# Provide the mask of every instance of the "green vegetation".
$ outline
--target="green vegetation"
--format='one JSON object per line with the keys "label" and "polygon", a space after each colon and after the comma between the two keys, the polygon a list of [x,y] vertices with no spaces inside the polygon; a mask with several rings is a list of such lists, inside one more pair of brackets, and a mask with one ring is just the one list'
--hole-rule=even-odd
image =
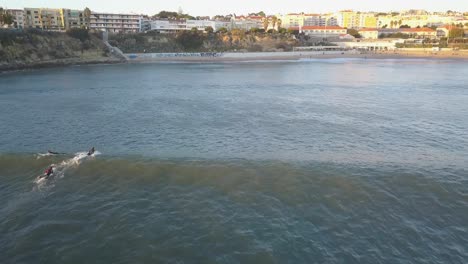
{"label": "green vegetation", "polygon": [[214,31],[213,27],[209,26],[205,28],[205,32],[209,34],[215,33],[214,32]]}
{"label": "green vegetation", "polygon": [[195,20],[196,18],[188,14],[184,14],[180,12],[162,11],[160,12],[152,17],[152,18],[157,19],[155,18],[164,19],[186,19]]}
{"label": "green vegetation", "polygon": [[176,36],[176,40],[178,44],[182,46],[186,51],[195,51],[200,49],[206,37],[204,34],[198,32],[198,31],[195,27],[194,31],[193,29],[189,31],[183,31],[179,32]]}
{"label": "green vegetation", "polygon": [[110,35],[109,43],[127,53],[137,53],[148,52],[146,53],[164,52],[168,53],[175,52],[214,52],[237,51],[289,51],[296,46],[307,45],[306,41],[302,43],[300,38],[295,38],[285,29],[281,29],[281,33],[275,30],[270,30],[266,32],[262,29],[255,28],[248,31],[240,29],[235,29],[228,31],[222,28],[216,32],[210,32],[208,29],[205,33],[194,29],[189,31],[184,31],[173,34],[161,34],[154,32],[131,34],[118,34]]}
{"label": "green vegetation", "polygon": [[13,24],[14,20],[13,16],[8,12],[2,8],[0,6],[0,25],[7,24],[5,25],[9,25]]}
{"label": "green vegetation", "polygon": [[351,35],[356,38],[360,38],[362,37],[358,32],[357,30],[353,29],[347,29],[347,34]]}
{"label": "green vegetation", "polygon": [[398,28],[411,28],[409,25],[405,24],[406,25],[402,25]]}
{"label": "green vegetation", "polygon": [[0,70],[17,69],[35,67],[43,65],[58,65],[82,63],[111,62],[121,61],[113,57],[101,39],[83,29],[78,29],[78,31],[71,31],[66,33],[45,31],[38,29],[17,30],[15,29],[0,29]]}
{"label": "green vegetation", "polygon": [[87,29],[75,28],[70,28],[66,33],[70,36],[74,38],[78,39],[83,42],[89,39],[89,34]]}
{"label": "green vegetation", "polygon": [[464,30],[461,28],[454,28],[449,31],[449,38],[463,38],[464,36]]}

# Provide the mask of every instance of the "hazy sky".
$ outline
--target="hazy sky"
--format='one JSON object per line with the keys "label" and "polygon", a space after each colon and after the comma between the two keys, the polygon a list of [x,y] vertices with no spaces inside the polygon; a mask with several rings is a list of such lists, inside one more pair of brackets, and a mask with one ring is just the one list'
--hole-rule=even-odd
{"label": "hazy sky", "polygon": [[36,7],[45,7],[58,8],[63,7],[75,9],[82,9],[88,7],[94,11],[123,12],[132,12],[152,15],[162,10],[177,11],[180,6],[184,12],[193,15],[206,15],[227,14],[234,13],[238,15],[250,12],[264,11],[268,14],[286,13],[302,11],[307,12],[332,12],[344,9],[352,9],[362,11],[388,11],[412,9],[424,9],[430,11],[440,11],[455,10],[468,12],[468,0],[389,0],[385,1],[381,0],[320,0],[316,1],[306,0],[238,0],[232,1],[198,0],[170,0],[168,1],[160,0],[68,0],[0,0],[0,6],[11,8]]}

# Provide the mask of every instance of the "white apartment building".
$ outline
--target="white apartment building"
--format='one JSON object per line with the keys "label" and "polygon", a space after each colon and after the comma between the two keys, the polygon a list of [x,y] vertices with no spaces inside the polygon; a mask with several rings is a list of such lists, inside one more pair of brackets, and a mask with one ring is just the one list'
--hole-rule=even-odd
{"label": "white apartment building", "polygon": [[322,38],[336,38],[347,34],[347,30],[344,28],[337,26],[305,26],[301,27],[291,27],[290,29],[294,30],[298,30],[305,34],[306,35],[313,37]]}
{"label": "white apartment building", "polygon": [[90,29],[108,32],[113,33],[136,33],[141,31],[142,15],[130,14],[126,14],[104,13],[92,12],[90,20]]}
{"label": "white apartment building", "polygon": [[224,27],[224,28],[231,29],[232,27],[232,22],[226,21],[199,20],[154,20],[150,22],[150,29],[153,30],[158,31],[162,33],[172,33],[187,30],[191,30],[193,27],[200,31],[204,31],[208,27],[212,27],[214,31],[216,31]]}
{"label": "white apartment building", "polygon": [[304,21],[303,25],[306,26],[338,26],[336,17],[328,15],[314,14],[304,14]]}

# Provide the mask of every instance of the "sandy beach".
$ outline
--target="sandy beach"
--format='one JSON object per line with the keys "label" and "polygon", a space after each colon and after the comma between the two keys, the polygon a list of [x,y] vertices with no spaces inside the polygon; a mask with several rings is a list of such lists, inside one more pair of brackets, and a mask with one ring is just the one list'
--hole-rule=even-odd
{"label": "sandy beach", "polygon": [[221,53],[214,55],[200,56],[200,53],[163,53],[141,54],[126,54],[130,62],[136,63],[155,62],[228,62],[232,61],[237,62],[248,61],[281,60],[321,59],[346,58],[382,59],[407,59],[416,58],[435,59],[468,60],[468,50],[452,51],[432,51],[428,50],[400,50],[392,51],[370,52],[343,51],[323,52],[269,52]]}

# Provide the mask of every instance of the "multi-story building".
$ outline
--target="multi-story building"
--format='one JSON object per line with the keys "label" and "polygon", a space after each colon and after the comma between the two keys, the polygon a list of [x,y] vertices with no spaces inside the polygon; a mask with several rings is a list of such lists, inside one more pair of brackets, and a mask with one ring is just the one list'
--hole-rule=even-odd
{"label": "multi-story building", "polygon": [[304,13],[291,13],[281,16],[282,26],[282,27],[287,28],[296,27],[300,27],[304,26]]}
{"label": "multi-story building", "polygon": [[433,39],[437,38],[437,31],[433,29],[424,27],[422,28],[407,28],[387,29],[379,29],[379,36],[382,34],[389,34],[402,33],[414,38],[426,38]]}
{"label": "multi-story building", "polygon": [[24,28],[24,10],[20,9],[8,9],[7,12],[13,16],[13,22],[12,26],[15,28],[21,29]]}
{"label": "multi-story building", "polygon": [[191,30],[195,28],[199,31],[204,31],[208,27],[212,27],[214,31],[216,31],[222,28],[231,29],[232,27],[232,22],[226,21],[201,20],[182,20],[184,19],[178,20],[166,19],[164,20],[154,20],[150,22],[150,29],[157,31],[161,33],[173,33],[182,31]]}
{"label": "multi-story building", "polygon": [[304,14],[304,21],[303,25],[306,26],[337,26],[337,20],[335,17],[327,15],[315,14]]}
{"label": "multi-story building", "polygon": [[376,28],[377,26],[377,19],[374,13],[362,13],[360,14],[359,15],[359,28]]}
{"label": "multi-story building", "polygon": [[365,39],[378,39],[379,35],[379,33],[378,29],[374,28],[362,28],[364,29],[360,29],[358,32],[364,40]]}
{"label": "multi-story building", "polygon": [[253,28],[259,28],[259,29],[263,28],[263,21],[264,17],[258,16],[237,16],[232,18],[231,22],[232,22],[231,28],[233,29],[235,28],[236,29],[249,30]]}
{"label": "multi-story building", "polygon": [[336,38],[347,34],[347,30],[344,28],[337,26],[304,26],[302,27],[292,27],[289,29],[294,30],[298,30],[306,35],[313,37],[320,38]]}
{"label": "multi-story building", "polygon": [[47,30],[64,30],[60,9],[38,8],[24,8],[24,28],[37,28]]}
{"label": "multi-story building", "polygon": [[133,33],[140,32],[141,29],[142,17],[141,15],[131,14],[126,14],[104,13],[92,12],[91,14],[89,27],[91,29],[113,33]]}
{"label": "multi-story building", "polygon": [[65,30],[67,30],[71,28],[88,28],[89,26],[88,22],[87,22],[85,17],[84,10],[83,10],[82,10],[60,9],[62,20],[63,26]]}
{"label": "multi-story building", "polygon": [[336,15],[338,23],[339,26],[345,28],[359,28],[360,26],[360,14],[354,11],[350,10],[345,10],[338,12]]}
{"label": "multi-story building", "polygon": [[67,30],[71,28],[88,28],[88,24],[84,16],[84,11],[82,10],[61,9],[39,8],[25,8],[23,12],[24,20],[23,27],[28,28],[37,28],[47,30],[54,30],[58,31]]}

